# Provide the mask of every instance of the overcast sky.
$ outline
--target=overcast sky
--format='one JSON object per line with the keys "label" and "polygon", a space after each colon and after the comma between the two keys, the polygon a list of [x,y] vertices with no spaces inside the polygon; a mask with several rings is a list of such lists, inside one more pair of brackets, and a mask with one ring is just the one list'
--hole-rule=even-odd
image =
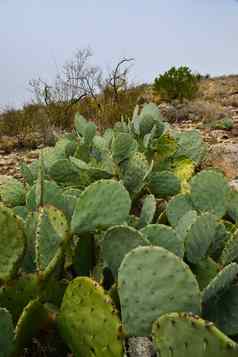
{"label": "overcast sky", "polygon": [[94,53],[93,62],[107,70],[123,56],[135,57],[136,61],[132,69],[133,78],[138,82],[151,82],[157,74],[167,70],[170,66],[189,65],[193,70],[214,75],[231,74],[238,74],[238,1],[232,0],[83,0],[0,0],[0,108],[9,105],[18,106],[30,101],[31,96],[28,85],[29,79],[41,77],[47,80],[52,79],[65,61],[71,58],[76,49],[90,46]]}

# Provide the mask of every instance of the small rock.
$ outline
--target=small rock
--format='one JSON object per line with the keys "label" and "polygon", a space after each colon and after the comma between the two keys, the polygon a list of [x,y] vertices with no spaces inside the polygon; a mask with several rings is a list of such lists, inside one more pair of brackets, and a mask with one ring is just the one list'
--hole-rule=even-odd
{"label": "small rock", "polygon": [[213,167],[221,170],[228,178],[232,180],[236,178],[238,175],[238,144],[232,143],[221,143],[217,144],[211,145],[206,162],[204,163],[203,168]]}
{"label": "small rock", "polygon": [[238,179],[233,179],[235,180],[231,180],[229,183],[229,185],[233,190],[238,192]]}
{"label": "small rock", "polygon": [[128,346],[129,344],[128,352],[128,356],[131,357],[155,357],[156,355],[153,345],[151,341],[148,337],[132,337],[128,339]]}

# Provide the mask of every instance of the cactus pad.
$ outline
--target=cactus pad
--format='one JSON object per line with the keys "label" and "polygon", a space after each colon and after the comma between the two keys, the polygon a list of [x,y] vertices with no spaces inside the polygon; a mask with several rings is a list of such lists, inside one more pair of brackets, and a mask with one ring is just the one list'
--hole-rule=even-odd
{"label": "cactus pad", "polygon": [[237,263],[231,263],[218,273],[205,289],[203,295],[203,315],[212,321],[225,333],[232,336],[238,334],[238,289],[237,285],[238,267]]}
{"label": "cactus pad", "polygon": [[208,250],[210,246],[215,239],[215,236],[217,224],[216,217],[209,213],[205,213],[200,216],[198,216],[195,222],[191,226],[189,230],[185,239],[185,253],[188,260],[192,263],[197,263],[208,255]]}
{"label": "cactus pad", "polygon": [[69,285],[64,296],[59,315],[58,320],[59,329],[62,336],[76,357],[77,356],[114,357],[123,357],[123,350],[121,338],[122,333],[121,326],[116,310],[112,304],[110,296],[105,294],[102,288],[94,281],[89,278],[81,277],[73,280]]}
{"label": "cactus pad", "polygon": [[16,323],[23,309],[28,303],[31,300],[36,298],[39,292],[39,288],[38,279],[35,274],[24,274],[17,279],[12,281],[7,285],[0,287],[0,306],[6,308],[11,312],[14,323]]}
{"label": "cactus pad", "polygon": [[185,240],[190,229],[192,225],[192,224],[196,222],[198,216],[196,211],[192,210],[188,211],[187,211],[178,222],[175,228],[178,236],[179,236],[181,240],[185,241]]}
{"label": "cactus pad", "polygon": [[117,276],[117,272],[124,257],[129,251],[139,246],[149,245],[149,243],[143,236],[140,232],[133,228],[128,226],[113,226],[106,231],[102,245],[103,249],[103,254],[106,265],[109,267],[115,277]]}
{"label": "cactus pad", "polygon": [[138,224],[138,228],[141,228],[147,225],[148,224],[152,223],[156,210],[156,200],[154,196],[152,194],[145,197],[141,211],[141,212]]}
{"label": "cactus pad", "polygon": [[160,357],[192,357],[190,356],[199,357],[209,357],[213,356],[220,357],[233,357],[237,356],[238,350],[238,345],[220,331],[210,322],[206,321],[195,315],[183,313],[171,313],[163,316],[153,323],[153,342]]}
{"label": "cactus pad", "polygon": [[18,354],[21,354],[26,346],[32,342],[32,338],[37,336],[37,334],[43,327],[47,325],[49,319],[49,315],[43,304],[37,299],[36,299],[29,302],[25,307],[17,323],[15,332],[16,336],[16,345],[15,349]]}
{"label": "cactus pad", "polygon": [[25,204],[25,189],[23,184],[14,178],[10,176],[2,175],[0,175],[0,201],[2,201],[6,206],[13,207],[23,205]]}
{"label": "cactus pad", "polygon": [[114,138],[112,142],[112,156],[114,161],[119,164],[122,161],[131,157],[135,152],[137,148],[137,143],[136,141],[130,134],[126,133],[118,133]]}
{"label": "cactus pad", "polygon": [[206,153],[206,144],[204,144],[203,139],[199,131],[195,129],[190,131],[178,132],[176,133],[175,138],[177,142],[178,148],[176,154],[175,153],[176,158],[186,157],[187,158],[193,161],[197,164],[199,164],[204,157]]}
{"label": "cactus pad", "polygon": [[6,281],[12,278],[17,272],[19,268],[24,256],[25,246],[25,237],[23,224],[21,219],[14,215],[12,210],[1,205],[0,206],[0,280]]}
{"label": "cactus pad", "polygon": [[187,194],[178,194],[178,195],[172,198],[169,202],[166,210],[168,219],[170,224],[174,227],[176,226],[178,222],[184,215],[187,212],[194,209],[192,203],[190,196]]}
{"label": "cactus pad", "polygon": [[220,260],[220,261],[223,265],[223,266],[228,264],[232,262],[238,262],[238,230],[237,230],[226,243],[221,255]]}
{"label": "cactus pad", "polygon": [[184,311],[196,313],[200,313],[201,306],[200,293],[196,279],[187,265],[178,257],[164,248],[151,246],[149,247],[138,247],[129,252],[122,261],[118,274],[118,289],[121,305],[122,320],[127,334],[130,336],[150,336],[153,321],[165,313],[176,311]]}
{"label": "cactus pad", "polygon": [[223,217],[226,211],[227,207],[227,198],[228,200],[230,190],[227,181],[222,173],[212,170],[204,170],[199,173],[191,179],[191,197],[194,207],[199,210],[204,211],[208,211],[214,214],[219,218]]}
{"label": "cactus pad", "polygon": [[216,277],[212,280],[206,288],[203,293],[203,297],[202,299],[204,304],[208,303],[211,299],[215,299],[217,296],[223,294],[226,290],[230,289],[229,288],[236,279],[238,274],[238,264],[234,263],[230,263],[232,264],[227,265],[223,270],[218,273]]}
{"label": "cactus pad", "polygon": [[112,225],[121,224],[125,222],[128,218],[131,204],[130,198],[128,193],[125,189],[122,184],[113,180],[100,180],[88,186],[77,200],[75,209],[71,223],[71,228],[74,233],[92,232],[98,228],[106,228]]}
{"label": "cactus pad", "polygon": [[166,197],[175,195],[180,192],[181,184],[179,178],[169,171],[162,171],[160,172],[152,173],[152,174],[149,181],[149,188],[153,194],[157,197],[162,198],[166,198]]}
{"label": "cactus pad", "polygon": [[61,211],[56,208],[52,206],[46,206],[41,208],[39,213],[37,226],[36,237],[36,262],[38,270],[43,271],[45,270],[55,256],[65,240],[68,238],[69,234],[67,221],[64,215]]}
{"label": "cactus pad", "polygon": [[180,257],[183,258],[184,254],[184,244],[183,242],[176,233],[176,231],[172,228],[168,226],[161,224],[149,224],[141,230],[141,232],[146,239],[153,245],[155,246],[159,246],[165,248]]}
{"label": "cactus pad", "polygon": [[7,309],[1,308],[0,309],[0,332],[1,330],[0,337],[0,357],[11,357],[14,350],[14,342],[15,344],[14,338],[15,340],[14,333],[14,328],[12,320],[11,315]]}

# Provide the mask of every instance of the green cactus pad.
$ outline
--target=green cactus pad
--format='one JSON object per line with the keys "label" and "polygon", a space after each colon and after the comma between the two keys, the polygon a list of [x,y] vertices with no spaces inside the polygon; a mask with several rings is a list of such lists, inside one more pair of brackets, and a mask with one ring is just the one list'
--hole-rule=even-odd
{"label": "green cactus pad", "polygon": [[11,357],[15,347],[15,343],[14,328],[11,315],[7,309],[1,308],[0,309],[0,332],[1,330],[0,337],[0,357]]}
{"label": "green cactus pad", "polygon": [[89,234],[80,235],[80,236],[76,246],[74,250],[73,259],[73,267],[76,273],[81,276],[90,276],[90,275],[93,270],[93,269],[95,262],[95,248],[94,239],[93,235]]}
{"label": "green cactus pad", "polygon": [[181,183],[178,177],[173,174],[172,172],[168,171],[162,171],[160,172],[152,173],[152,174],[149,181],[149,188],[154,195],[159,198],[166,198],[166,197],[175,195],[180,192],[181,187]]}
{"label": "green cactus pad", "polygon": [[225,333],[229,335],[238,335],[238,288],[237,284],[238,266],[236,263],[232,263],[224,268],[209,284],[206,288],[203,293],[203,316],[208,319],[214,322],[218,328],[219,328]]}
{"label": "green cactus pad", "polygon": [[14,178],[10,176],[2,175],[0,175],[0,201],[2,201],[6,206],[13,207],[23,205],[25,204],[25,189],[23,184]]}
{"label": "green cactus pad", "polygon": [[207,286],[218,273],[219,271],[219,266],[212,258],[208,257],[199,262],[199,263],[191,267],[192,270],[196,277],[199,284],[200,289],[202,290],[207,287]]}
{"label": "green cactus pad", "polygon": [[186,131],[182,132],[177,132],[175,136],[176,141],[178,146],[175,156],[177,158],[185,157],[193,161],[197,164],[201,162],[204,157],[206,153],[206,145],[203,141],[202,135],[201,135],[199,131],[195,129],[195,130]]}
{"label": "green cactus pad", "polygon": [[238,273],[238,264],[234,263],[231,263],[218,273],[216,277],[211,281],[204,291],[203,294],[202,301],[203,299],[203,304],[205,304],[210,303],[208,302],[217,298],[217,296],[222,294],[229,289],[232,284],[236,281]]}
{"label": "green cactus pad", "polygon": [[38,220],[37,219],[38,215],[37,212],[30,212],[27,217],[24,224],[26,239],[26,247],[25,252],[24,259],[22,263],[22,268],[24,272],[31,273],[36,271],[35,252],[35,243],[37,224]]}
{"label": "green cactus pad", "polygon": [[25,221],[27,218],[29,212],[27,208],[24,206],[17,206],[13,208],[13,212],[19,217],[23,220]]}
{"label": "green cactus pad", "polygon": [[238,262],[238,230],[237,230],[226,243],[221,255],[220,260],[221,264],[224,266],[232,262]]}
{"label": "green cactus pad", "polygon": [[151,194],[146,196],[143,202],[143,206],[142,207],[140,216],[138,224],[138,228],[142,228],[148,224],[152,223],[156,210],[156,200],[154,196],[154,195]]}
{"label": "green cactus pad", "polygon": [[30,185],[31,187],[33,184],[35,179],[29,167],[25,162],[21,162],[20,165],[20,170],[22,177],[23,175],[24,181],[24,182]]}
{"label": "green cactus pad", "polygon": [[[55,182],[46,180],[44,181],[43,204],[44,205],[51,205],[63,211],[69,221],[71,218],[71,207],[68,202],[67,197],[64,196],[61,189]],[[36,185],[33,185],[30,191],[28,192],[26,200],[26,207],[30,210],[35,211],[37,208],[37,198]]]}
{"label": "green cactus pad", "polygon": [[40,271],[44,271],[58,252],[64,242],[68,239],[69,235],[69,231],[67,221],[64,215],[61,211],[56,208],[52,206],[45,206],[40,209],[38,216],[38,220],[36,234],[36,259],[37,269]]}
{"label": "green cactus pad", "polygon": [[227,203],[227,213],[230,218],[237,224],[238,222],[238,192],[236,191],[231,191],[228,202]]}
{"label": "green cactus pad", "polygon": [[208,255],[208,250],[215,238],[216,229],[217,225],[216,217],[209,213],[205,213],[200,216],[198,216],[195,222],[191,226],[189,230],[185,239],[185,254],[189,262],[196,264]]}
{"label": "green cactus pad", "polygon": [[154,322],[152,334],[155,347],[160,357],[209,357],[213,356],[220,357],[235,357],[238,353],[238,345],[220,331],[211,322],[206,321],[195,315],[184,313],[171,313],[163,316]]}
{"label": "green cactus pad", "polygon": [[87,144],[91,144],[95,135],[96,135],[96,124],[92,122],[89,122],[86,126],[84,130],[84,143]]}
{"label": "green cactus pad", "polygon": [[164,160],[170,157],[176,152],[177,146],[176,140],[170,135],[168,133],[164,133],[166,134],[161,135],[157,141],[157,145],[156,160],[160,160],[158,161]]}
{"label": "green cactus pad", "polygon": [[128,226],[113,226],[107,230],[104,236],[103,243],[102,242],[103,256],[106,264],[110,269],[115,277],[117,277],[118,270],[123,259],[126,254],[131,250],[139,246],[149,245],[149,243],[143,236],[140,232],[133,228]]}
{"label": "green cactus pad", "polygon": [[212,298],[208,303],[204,305],[203,310],[203,316],[211,321],[215,323],[215,325],[227,335],[234,336],[238,334],[238,288],[237,284],[229,287],[229,289],[222,293],[222,295]]}
{"label": "green cactus pad", "polygon": [[23,222],[21,219],[14,215],[12,210],[1,205],[0,206],[0,281],[7,281],[13,278],[17,272],[19,268],[24,256],[25,246],[25,238]]}
{"label": "green cactus pad", "polygon": [[36,298],[39,293],[39,288],[38,279],[35,274],[24,274],[17,279],[12,281],[7,285],[0,287],[0,307],[6,308],[11,312],[13,319],[14,323],[16,323],[22,311],[29,301]]}
{"label": "green cactus pad", "polygon": [[183,242],[186,238],[188,233],[191,228],[192,224],[196,222],[198,216],[196,211],[192,210],[191,210],[187,212],[186,212],[178,222],[176,227],[175,228],[177,234]]}
{"label": "green cactus pad", "polygon": [[80,171],[73,165],[69,159],[60,159],[62,160],[57,160],[51,167],[49,171],[49,176],[55,181],[60,184],[68,185],[68,186],[72,185],[75,186],[80,185]]}
{"label": "green cactus pad", "polygon": [[86,127],[88,123],[86,119],[79,113],[76,113],[75,116],[74,121],[74,125],[77,132],[80,136],[84,136],[85,130]]}
{"label": "green cactus pad", "polygon": [[126,160],[120,164],[120,178],[122,179],[123,183],[126,188],[132,195],[137,193],[141,191],[145,184],[145,180],[151,170],[151,167],[148,162],[144,154],[137,152],[128,160]]}
{"label": "green cactus pad", "polygon": [[172,198],[169,202],[166,210],[168,219],[170,224],[175,228],[178,222],[184,215],[186,213],[189,211],[194,209],[190,196],[191,195],[185,194],[178,194],[178,195]]}
{"label": "green cactus pad", "polygon": [[[89,183],[101,179],[107,179],[112,178],[113,174],[112,172],[112,168],[109,169],[111,170],[107,170],[102,167],[98,167],[92,166],[85,162],[74,157],[71,157],[70,160],[74,166],[78,168],[80,170],[81,174],[81,175],[84,179],[85,175],[88,177]],[[81,178],[80,182],[82,182],[83,184],[83,179]]]}
{"label": "green cactus pad", "polygon": [[220,259],[222,251],[223,251],[226,244],[226,242],[228,242],[232,235],[225,226],[224,221],[222,221],[217,224],[217,226],[215,235],[215,239],[209,249],[209,254],[212,258],[216,260],[216,261]]}
{"label": "green cactus pad", "polygon": [[163,314],[174,311],[184,311],[196,313],[200,314],[201,304],[200,293],[196,279],[187,265],[178,257],[164,248],[151,246],[149,247],[138,247],[129,252],[122,261],[118,274],[118,288],[121,305],[122,319],[126,332],[130,336],[150,336],[153,321]]}
{"label": "green cactus pad", "polygon": [[59,330],[63,338],[70,348],[76,357],[83,356],[108,357],[123,357],[123,350],[121,338],[122,333],[121,326],[116,310],[112,304],[110,296],[105,294],[102,288],[94,281],[89,278],[81,277],[73,280],[69,285],[64,296],[58,319]]}
{"label": "green cactus pad", "polygon": [[37,336],[37,335],[42,328],[48,324],[50,317],[47,311],[42,303],[37,299],[36,299],[29,302],[25,307],[17,323],[15,331],[16,337],[16,344],[15,351],[19,356],[27,346],[32,342],[32,338]]}
{"label": "green cactus pad", "polygon": [[129,195],[121,183],[111,180],[100,180],[88,186],[81,194],[76,203],[76,207],[72,218],[71,225],[72,233],[79,233],[95,231],[98,228],[106,228],[112,225],[121,224],[128,220],[131,203]]}
{"label": "green cactus pad", "polygon": [[153,245],[162,247],[168,250],[178,256],[182,258],[183,258],[184,254],[184,243],[176,233],[176,231],[172,228],[168,226],[161,224],[149,224],[141,230],[141,232],[146,239]]}
{"label": "green cactus pad", "polygon": [[126,133],[119,133],[113,138],[112,145],[112,157],[115,162],[119,164],[122,161],[129,158],[136,152],[137,148],[137,143],[136,141],[130,134]]}
{"label": "green cactus pad", "polygon": [[230,189],[227,181],[223,174],[219,172],[212,170],[205,170],[202,171],[192,178],[190,182],[191,186],[191,197],[194,207],[199,210],[204,211],[208,211],[214,214],[219,218],[223,217],[226,211],[227,207],[227,202],[229,195]]}

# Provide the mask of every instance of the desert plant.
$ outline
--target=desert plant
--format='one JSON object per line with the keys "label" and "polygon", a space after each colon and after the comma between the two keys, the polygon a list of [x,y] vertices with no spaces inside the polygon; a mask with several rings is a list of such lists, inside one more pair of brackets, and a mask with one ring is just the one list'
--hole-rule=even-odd
{"label": "desert plant", "polygon": [[200,75],[194,74],[191,71],[187,66],[181,66],[177,68],[173,67],[169,70],[163,74],[159,75],[159,77],[155,79],[153,87],[155,92],[159,94],[162,100],[170,101],[176,99],[182,101],[185,99],[192,99],[198,91],[198,83],[200,79]]}

